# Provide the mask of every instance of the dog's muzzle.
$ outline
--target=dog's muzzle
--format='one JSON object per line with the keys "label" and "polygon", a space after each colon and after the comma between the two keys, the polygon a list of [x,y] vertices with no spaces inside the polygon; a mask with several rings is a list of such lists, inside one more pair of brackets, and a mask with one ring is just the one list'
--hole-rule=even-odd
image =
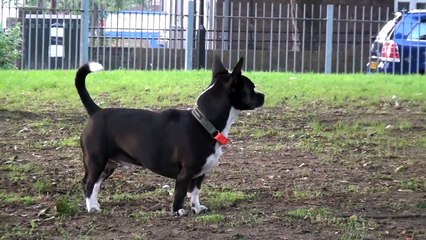
{"label": "dog's muzzle", "polygon": [[250,104],[251,109],[253,109],[263,106],[265,98],[265,95],[262,93],[256,93],[255,96],[254,101]]}

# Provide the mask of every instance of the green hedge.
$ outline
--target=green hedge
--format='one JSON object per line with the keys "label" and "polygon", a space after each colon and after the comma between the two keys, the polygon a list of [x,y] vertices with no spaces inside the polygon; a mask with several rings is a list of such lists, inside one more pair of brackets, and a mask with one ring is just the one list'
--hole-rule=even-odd
{"label": "green hedge", "polygon": [[21,32],[21,28],[19,24],[14,27],[7,29],[0,28],[0,69],[16,69],[16,62],[21,56],[20,46],[22,42]]}

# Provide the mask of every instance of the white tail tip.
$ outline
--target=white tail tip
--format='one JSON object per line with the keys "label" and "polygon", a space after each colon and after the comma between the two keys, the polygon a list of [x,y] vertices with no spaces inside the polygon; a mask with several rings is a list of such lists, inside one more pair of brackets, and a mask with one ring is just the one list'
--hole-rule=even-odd
{"label": "white tail tip", "polygon": [[103,66],[99,63],[95,62],[90,62],[89,64],[89,68],[91,72],[96,72],[101,71],[103,70]]}

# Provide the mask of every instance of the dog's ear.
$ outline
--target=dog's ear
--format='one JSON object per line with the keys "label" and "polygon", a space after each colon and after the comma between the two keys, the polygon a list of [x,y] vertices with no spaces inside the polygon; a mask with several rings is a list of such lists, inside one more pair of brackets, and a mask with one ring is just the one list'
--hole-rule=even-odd
{"label": "dog's ear", "polygon": [[231,88],[238,86],[241,82],[242,68],[244,61],[243,57],[240,58],[240,59],[233,69],[233,70],[229,79],[228,84]]}
{"label": "dog's ear", "polygon": [[240,58],[240,59],[233,69],[232,74],[233,76],[237,76],[241,75],[242,68],[244,61],[243,57]]}
{"label": "dog's ear", "polygon": [[212,70],[213,78],[214,78],[221,74],[228,73],[228,71],[224,66],[219,56],[217,55],[215,55],[213,62],[213,66]]}

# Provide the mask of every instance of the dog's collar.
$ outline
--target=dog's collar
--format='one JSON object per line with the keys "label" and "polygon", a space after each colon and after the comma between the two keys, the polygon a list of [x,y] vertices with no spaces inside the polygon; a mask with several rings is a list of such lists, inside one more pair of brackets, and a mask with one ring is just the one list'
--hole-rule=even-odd
{"label": "dog's collar", "polygon": [[192,114],[195,118],[206,130],[219,144],[224,145],[228,144],[230,140],[214,127],[214,126],[203,114],[198,108],[196,108],[192,110]]}

